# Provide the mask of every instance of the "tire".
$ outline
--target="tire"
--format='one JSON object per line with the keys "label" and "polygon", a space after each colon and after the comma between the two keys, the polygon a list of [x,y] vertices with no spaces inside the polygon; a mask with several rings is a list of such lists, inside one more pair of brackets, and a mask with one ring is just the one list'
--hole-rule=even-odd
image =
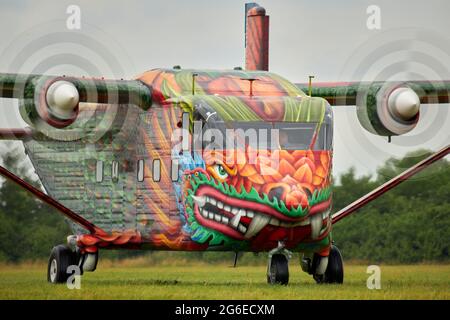
{"label": "tire", "polygon": [[69,248],[64,245],[58,245],[53,248],[51,252],[48,264],[47,274],[47,278],[48,282],[55,284],[60,283],[65,283],[70,275],[67,272],[67,268],[71,265],[78,265],[78,255],[70,250]]}
{"label": "tire", "polygon": [[95,253],[87,253],[81,256],[81,258],[80,258],[82,262],[81,265],[81,273],[84,274],[82,273],[86,271],[89,272],[94,272],[96,269],[98,262],[98,251]]}
{"label": "tire", "polygon": [[344,275],[343,261],[342,256],[339,250],[336,246],[332,245],[329,256],[327,268],[323,278],[323,282],[326,283],[333,284],[331,283],[341,284],[343,283]]}
{"label": "tire", "polygon": [[289,281],[288,261],[285,255],[281,254],[274,254],[271,259],[267,276],[267,280],[269,284],[276,284],[287,285]]}

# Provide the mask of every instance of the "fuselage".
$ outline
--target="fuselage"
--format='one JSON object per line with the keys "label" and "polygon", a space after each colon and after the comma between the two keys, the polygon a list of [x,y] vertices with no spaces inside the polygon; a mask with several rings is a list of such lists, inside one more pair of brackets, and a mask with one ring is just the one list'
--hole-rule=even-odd
{"label": "fuselage", "polygon": [[[80,121],[92,126],[111,121],[110,129],[94,138],[92,151],[88,151],[77,142],[60,142],[58,148],[84,159],[89,168],[77,174],[85,179],[82,193],[70,192],[70,169],[58,185],[51,181],[39,164],[35,166],[48,192],[70,207],[82,207],[81,213],[117,236],[94,241],[96,246],[183,250],[267,251],[275,248],[280,242],[293,251],[316,252],[327,254],[331,240],[330,235],[332,144],[332,115],[330,106],[325,100],[308,96],[293,84],[281,77],[269,72],[236,70],[216,71],[169,69],[155,69],[140,75],[138,79],[152,88],[152,107],[145,111],[134,108],[118,108],[115,114],[101,113],[97,106],[86,105],[79,115]],[[38,145],[25,143],[32,155],[47,142],[41,141]],[[81,234],[79,241],[80,246],[88,246],[93,240]],[[57,142],[48,143],[47,149],[56,150]],[[55,161],[67,161],[54,155]],[[31,161],[39,162],[35,155]],[[64,196],[58,193],[65,189]]]}

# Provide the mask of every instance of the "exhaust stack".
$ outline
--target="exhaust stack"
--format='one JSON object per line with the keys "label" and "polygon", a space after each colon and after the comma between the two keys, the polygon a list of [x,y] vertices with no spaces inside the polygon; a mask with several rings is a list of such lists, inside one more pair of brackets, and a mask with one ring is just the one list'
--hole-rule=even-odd
{"label": "exhaust stack", "polygon": [[246,9],[245,46],[246,54],[245,52],[246,61],[245,70],[261,70],[268,71],[269,51],[269,16],[267,16],[264,8],[255,3],[246,3]]}

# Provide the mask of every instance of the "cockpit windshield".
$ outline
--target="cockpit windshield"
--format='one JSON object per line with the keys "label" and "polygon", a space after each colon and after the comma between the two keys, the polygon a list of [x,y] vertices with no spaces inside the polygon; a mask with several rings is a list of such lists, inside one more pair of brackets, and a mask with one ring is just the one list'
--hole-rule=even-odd
{"label": "cockpit windshield", "polygon": [[[218,133],[222,134],[221,140],[229,145],[244,146],[249,146],[254,149],[258,149],[275,150],[279,149],[286,150],[330,150],[332,146],[332,138],[331,125],[327,123],[322,123],[282,122],[227,122],[217,121],[213,123],[205,123],[203,130],[216,130],[215,137]],[[209,132],[205,136],[212,136]]]}

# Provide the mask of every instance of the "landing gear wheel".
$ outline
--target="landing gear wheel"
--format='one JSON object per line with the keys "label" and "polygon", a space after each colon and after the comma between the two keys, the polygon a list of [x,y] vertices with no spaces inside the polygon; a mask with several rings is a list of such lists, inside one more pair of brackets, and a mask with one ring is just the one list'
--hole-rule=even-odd
{"label": "landing gear wheel", "polygon": [[342,256],[339,250],[336,246],[332,245],[330,251],[328,259],[328,264],[325,273],[322,275],[314,275],[314,279],[315,279],[317,283],[326,283],[333,284],[331,283],[343,284],[344,273],[343,262]]}
{"label": "landing gear wheel", "polygon": [[53,248],[51,252],[48,264],[47,277],[48,282],[55,284],[58,283],[65,283],[70,275],[67,272],[67,268],[71,265],[78,265],[79,259],[78,254],[73,252],[71,249],[64,245],[58,245]]}
{"label": "landing gear wheel", "polygon": [[81,260],[82,272],[86,271],[91,272],[95,271],[98,263],[98,252],[94,252],[96,253],[87,253],[83,255],[82,254]]}
{"label": "landing gear wheel", "polygon": [[324,279],[326,283],[336,283],[341,284],[343,283],[344,275],[343,261],[342,256],[339,250],[336,246],[332,245],[329,256],[327,270],[326,270]]}
{"label": "landing gear wheel", "polygon": [[289,279],[288,260],[284,254],[274,254],[271,258],[268,269],[267,280],[268,284],[275,284],[288,285]]}

